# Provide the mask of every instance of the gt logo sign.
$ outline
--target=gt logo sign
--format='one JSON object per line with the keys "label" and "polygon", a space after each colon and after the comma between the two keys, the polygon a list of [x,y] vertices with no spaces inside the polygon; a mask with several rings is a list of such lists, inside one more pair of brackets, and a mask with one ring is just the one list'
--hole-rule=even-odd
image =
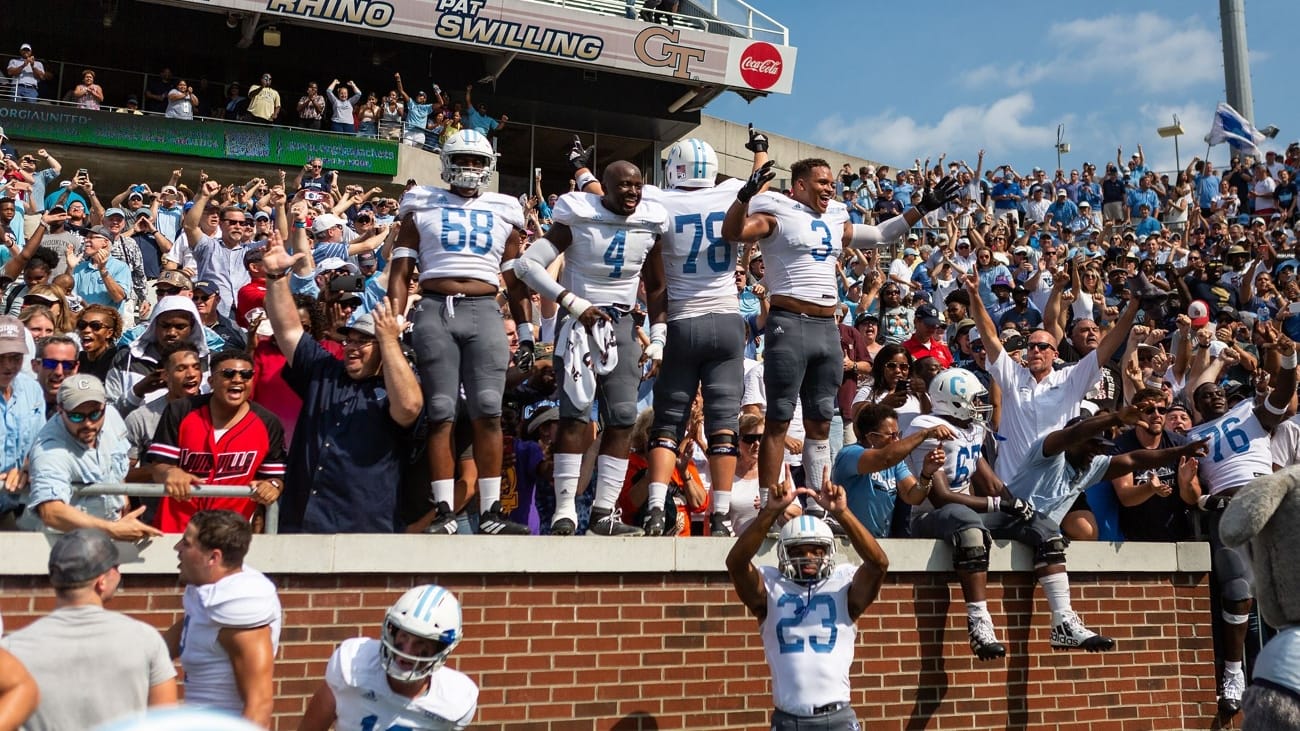
{"label": "gt logo sign", "polygon": [[686,79],[691,78],[690,69],[692,61],[704,61],[706,50],[701,48],[679,45],[680,33],[676,28],[671,30],[656,26],[650,26],[641,31],[634,40],[634,50],[638,59],[647,66],[658,68],[672,67],[672,77]]}
{"label": "gt logo sign", "polygon": [[770,44],[762,42],[755,42],[749,46],[740,54],[739,67],[740,74],[745,83],[754,89],[763,90],[769,89],[780,80],[783,69],[783,64],[780,52]]}

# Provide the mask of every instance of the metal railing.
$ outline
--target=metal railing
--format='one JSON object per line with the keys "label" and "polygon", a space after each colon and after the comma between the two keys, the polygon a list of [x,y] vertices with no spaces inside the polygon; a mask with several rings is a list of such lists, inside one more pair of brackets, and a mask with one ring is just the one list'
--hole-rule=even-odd
{"label": "metal railing", "polygon": [[[683,2],[676,14],[655,10],[647,11],[676,25],[711,33],[762,40],[788,46],[789,33],[787,28],[741,0],[699,0],[695,2]],[[641,17],[644,0],[525,0],[527,1],[586,12],[636,19]]]}
{"label": "metal railing", "polygon": [[789,45],[789,32],[788,28],[743,0],[687,0],[687,4],[695,6],[708,13],[719,23],[729,28],[743,31],[741,35],[747,38],[772,42],[778,42],[782,45]]}
{"label": "metal railing", "polygon": [[[75,492],[76,496],[120,496],[154,498],[166,497],[167,493],[164,485],[159,483],[95,483],[77,488]],[[253,498],[252,487],[236,485],[200,485],[192,488],[192,496],[196,498]],[[279,506],[278,501],[266,506],[265,517],[265,534],[278,534]]]}

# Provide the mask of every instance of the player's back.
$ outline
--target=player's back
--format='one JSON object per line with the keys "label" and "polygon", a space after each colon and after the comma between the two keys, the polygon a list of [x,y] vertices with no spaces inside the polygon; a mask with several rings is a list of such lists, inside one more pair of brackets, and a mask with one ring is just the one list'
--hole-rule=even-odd
{"label": "player's back", "polygon": [[737,246],[721,237],[721,228],[727,210],[736,198],[736,194],[744,182],[732,178],[712,188],[692,189],[662,189],[647,185],[643,192],[643,199],[658,203],[664,207],[668,216],[668,228],[663,238],[662,251],[670,319],[712,312],[737,312],[738,302],[734,280]]}
{"label": "player's back", "polygon": [[375,639],[353,638],[343,642],[332,655],[326,670],[326,681],[334,695],[338,729],[372,729],[379,730],[399,728],[434,731],[465,728],[473,718],[479,689],[468,676],[444,665],[429,676],[429,688],[415,699],[396,693],[391,688],[381,660],[381,642]]}
{"label": "player's back", "polygon": [[502,194],[487,192],[472,198],[465,198],[447,189],[427,187],[411,190],[404,196],[399,215],[414,214],[414,222],[420,234],[420,279],[449,278],[467,278],[496,284],[506,243],[512,232],[525,227],[524,214],[518,200]]}
{"label": "player's back", "polygon": [[849,220],[846,206],[839,202],[831,200],[825,213],[818,214],[806,205],[779,193],[765,192],[754,196],[749,207],[750,214],[767,213],[775,218],[776,226],[770,235],[759,241],[766,265],[765,282],[771,295],[783,295],[818,305],[828,306],[838,304],[838,284],[835,266],[841,252],[844,224]]}
{"label": "player's back", "polygon": [[560,196],[553,211],[553,221],[568,226],[572,235],[571,245],[565,250],[564,267],[560,280],[562,286],[596,305],[613,305],[630,308],[636,301],[641,271],[657,238],[667,229],[667,213],[659,204],[642,200],[632,215],[624,216],[611,212],[602,205],[600,197],[589,193],[575,192]]}

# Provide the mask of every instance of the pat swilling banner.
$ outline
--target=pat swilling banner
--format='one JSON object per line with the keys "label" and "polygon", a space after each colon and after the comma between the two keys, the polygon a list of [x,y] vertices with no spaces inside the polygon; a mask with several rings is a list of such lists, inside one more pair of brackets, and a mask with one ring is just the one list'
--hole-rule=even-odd
{"label": "pat swilling banner", "polygon": [[[223,12],[234,11],[284,17],[366,32],[377,32],[422,41],[529,54],[572,65],[591,65],[636,74],[659,76],[771,93],[791,93],[796,48],[686,28],[658,26],[618,16],[567,10],[557,4],[510,0],[152,0],[173,5]],[[630,6],[637,10],[643,4],[638,0]]]}

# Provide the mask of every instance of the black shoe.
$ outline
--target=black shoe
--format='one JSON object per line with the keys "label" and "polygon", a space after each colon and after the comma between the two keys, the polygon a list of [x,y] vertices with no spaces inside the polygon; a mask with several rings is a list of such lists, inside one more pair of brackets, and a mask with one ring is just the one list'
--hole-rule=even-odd
{"label": "black shoe", "polygon": [[440,502],[435,505],[436,516],[424,531],[425,534],[438,535],[455,535],[458,531],[458,525],[456,515],[446,502]]}
{"label": "black shoe", "polygon": [[664,509],[659,507],[653,507],[647,511],[642,523],[642,528],[646,536],[663,536],[665,532],[665,516]]}
{"label": "black shoe", "polygon": [[478,533],[486,535],[529,535],[530,531],[528,527],[509,519],[502,513],[500,501],[495,501],[487,511],[480,513]]}
{"label": "black shoe", "polygon": [[975,617],[967,616],[969,641],[972,650],[980,661],[1004,658],[1006,654],[1005,646],[997,640],[994,627],[990,619],[985,616]]}
{"label": "black shoe", "polygon": [[621,511],[616,507],[611,511],[592,508],[588,530],[589,534],[609,536],[640,536],[645,534],[641,528],[624,523],[621,519]]}
{"label": "black shoe", "polygon": [[1233,673],[1225,670],[1223,674],[1222,688],[1218,704],[1218,708],[1221,718],[1226,719],[1235,716],[1241,709],[1245,686],[1244,672],[1240,671]]}
{"label": "black shoe", "polygon": [[553,521],[551,525],[551,535],[560,536],[572,536],[576,531],[576,525],[574,521],[568,518],[558,518]]}
{"label": "black shoe", "polygon": [[713,512],[710,517],[710,535],[713,537],[735,537],[733,525],[729,518],[724,514],[719,512]]}

